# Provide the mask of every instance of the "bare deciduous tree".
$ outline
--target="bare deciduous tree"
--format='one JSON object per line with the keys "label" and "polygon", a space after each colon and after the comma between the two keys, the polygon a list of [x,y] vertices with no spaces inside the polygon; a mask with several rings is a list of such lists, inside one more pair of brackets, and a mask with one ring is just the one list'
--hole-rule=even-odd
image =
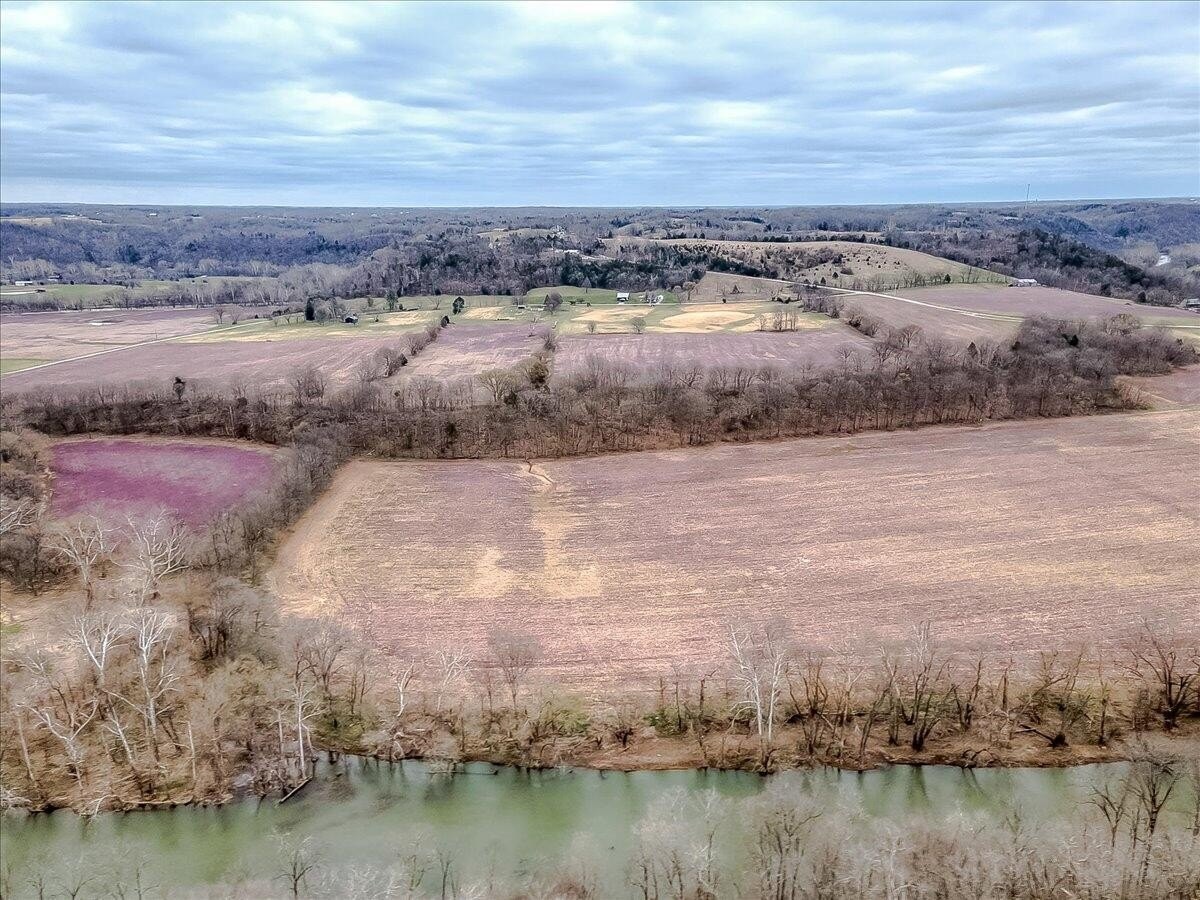
{"label": "bare deciduous tree", "polygon": [[1144,623],[1142,633],[1129,650],[1133,674],[1152,680],[1156,684],[1159,710],[1165,728],[1169,730],[1175,728],[1180,715],[1188,705],[1190,693],[1200,692],[1200,653],[1195,648],[1187,649],[1153,630],[1148,623]]}
{"label": "bare deciduous tree", "polygon": [[162,515],[143,521],[128,519],[126,531],[129,557],[122,565],[134,576],[139,602],[149,598],[164,577],[186,568],[189,545],[186,529],[182,524]]}
{"label": "bare deciduous tree", "polygon": [[769,767],[773,746],[776,715],[788,665],[788,656],[776,631],[768,627],[754,629],[730,623],[729,628],[729,647],[734,663],[733,679],[739,686],[741,698],[736,707],[749,710],[753,717],[760,744],[760,766],[765,769]]}
{"label": "bare deciduous tree", "polygon": [[38,505],[29,497],[14,500],[8,496],[0,495],[0,535],[28,527],[36,521],[38,516]]}
{"label": "bare deciduous tree", "polygon": [[54,550],[72,563],[77,571],[89,605],[94,598],[93,576],[95,568],[111,555],[115,546],[110,532],[99,519],[93,516],[86,516],[72,523],[63,524],[53,532]]}
{"label": "bare deciduous tree", "polygon": [[517,705],[518,695],[521,684],[541,654],[541,647],[535,639],[508,631],[498,631],[493,633],[489,641],[494,660],[509,691],[514,709]]}
{"label": "bare deciduous tree", "polygon": [[455,650],[443,650],[436,652],[432,662],[434,667],[440,674],[436,696],[435,708],[438,713],[442,711],[445,694],[451,684],[464,676],[470,667],[471,659],[466,650],[462,649]]}

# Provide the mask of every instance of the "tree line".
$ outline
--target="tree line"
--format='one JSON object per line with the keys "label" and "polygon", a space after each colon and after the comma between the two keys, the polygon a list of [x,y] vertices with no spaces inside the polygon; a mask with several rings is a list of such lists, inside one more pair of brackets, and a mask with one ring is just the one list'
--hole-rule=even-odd
{"label": "tree line", "polygon": [[[252,395],[215,390],[175,395],[173,389],[100,386],[82,391],[36,390],[3,400],[9,419],[49,435],[138,432],[252,439],[282,446],[304,441],[303,434],[337,433],[337,440],[355,451],[395,457],[556,457],[617,450],[655,449],[711,443],[1037,417],[1065,416],[1140,406],[1140,393],[1120,380],[1123,375],[1161,374],[1197,359],[1192,347],[1160,330],[1140,327],[1130,316],[1076,323],[1038,318],[1024,321],[1011,343],[974,342],[964,347],[924,336],[918,328],[888,329],[860,314],[850,314],[847,322],[878,337],[868,354],[846,349],[840,362],[823,370],[810,365],[785,368],[694,363],[637,371],[594,359],[572,371],[555,374],[552,349],[508,374],[496,390],[494,372],[479,376],[491,402],[475,403],[472,392],[364,379],[332,394],[308,400],[291,391]],[[843,314],[837,300],[812,301],[816,305]]]}

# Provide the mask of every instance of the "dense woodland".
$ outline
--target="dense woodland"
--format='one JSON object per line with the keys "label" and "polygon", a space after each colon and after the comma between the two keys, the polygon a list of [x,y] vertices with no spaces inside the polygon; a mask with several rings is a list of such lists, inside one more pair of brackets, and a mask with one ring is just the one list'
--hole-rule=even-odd
{"label": "dense woodland", "polygon": [[[284,307],[321,295],[522,294],[536,286],[567,285],[637,289],[674,286],[698,279],[705,269],[790,278],[786,266],[747,267],[728,254],[662,247],[627,250],[611,256],[601,240],[612,236],[695,237],[769,242],[850,239],[914,248],[1015,277],[1034,277],[1046,283],[1146,302],[1172,304],[1200,293],[1195,245],[1200,235],[1200,205],[1185,200],[1072,204],[720,209],[562,209],[464,210],[91,207],[71,205],[5,205],[0,216],[1,274],[6,280],[55,278],[70,282],[112,284],[131,288],[117,303],[232,303]],[[199,276],[235,276],[254,280],[137,290],[143,279],[177,280]],[[45,300],[11,298],[9,306],[44,305]],[[1169,265],[1157,266],[1159,253],[1173,254]]]}

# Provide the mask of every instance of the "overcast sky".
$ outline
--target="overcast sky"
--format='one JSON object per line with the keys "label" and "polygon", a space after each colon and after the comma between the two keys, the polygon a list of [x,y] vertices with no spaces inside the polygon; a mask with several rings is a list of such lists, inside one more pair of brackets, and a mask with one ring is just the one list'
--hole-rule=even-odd
{"label": "overcast sky", "polygon": [[1200,193],[1200,3],[658,4],[593,3],[469,4],[12,2],[0,4],[2,131],[0,198],[7,201],[335,205],[692,205],[860,203],[1022,199],[1028,182],[1037,198],[1189,196]]}

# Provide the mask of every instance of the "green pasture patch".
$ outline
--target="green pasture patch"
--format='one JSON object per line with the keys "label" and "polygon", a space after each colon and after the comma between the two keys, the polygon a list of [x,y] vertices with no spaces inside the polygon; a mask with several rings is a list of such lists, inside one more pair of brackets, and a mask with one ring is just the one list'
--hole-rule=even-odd
{"label": "green pasture patch", "polygon": [[31,358],[11,358],[0,358],[0,375],[8,374],[26,369],[47,362],[47,360]]}

